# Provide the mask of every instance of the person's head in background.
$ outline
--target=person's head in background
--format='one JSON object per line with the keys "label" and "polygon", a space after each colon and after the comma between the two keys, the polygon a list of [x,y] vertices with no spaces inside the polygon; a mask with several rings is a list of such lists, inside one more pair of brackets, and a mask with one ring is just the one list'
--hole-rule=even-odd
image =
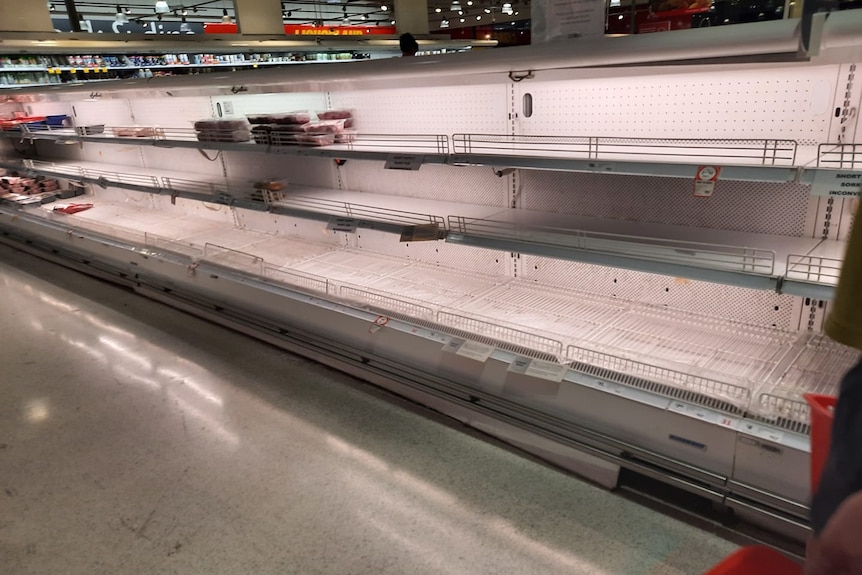
{"label": "person's head in background", "polygon": [[415,56],[415,55],[419,48],[418,43],[411,33],[405,33],[400,36],[399,41],[402,57],[407,56]]}

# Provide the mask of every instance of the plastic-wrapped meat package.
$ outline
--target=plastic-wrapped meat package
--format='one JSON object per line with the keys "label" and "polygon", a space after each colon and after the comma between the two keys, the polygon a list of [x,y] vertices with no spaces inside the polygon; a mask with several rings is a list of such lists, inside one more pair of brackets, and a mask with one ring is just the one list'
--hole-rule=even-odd
{"label": "plastic-wrapped meat package", "polygon": [[312,116],[310,112],[304,111],[299,111],[297,112],[274,114],[270,115],[271,123],[283,125],[300,124],[307,124],[312,120]]}
{"label": "plastic-wrapped meat package", "polygon": [[249,123],[254,125],[271,124],[272,122],[270,115],[248,115],[247,119]]}
{"label": "plastic-wrapped meat package", "polygon": [[353,115],[352,110],[340,109],[342,110],[330,110],[318,112],[318,118],[321,120],[341,120],[352,119]]}
{"label": "plastic-wrapped meat package", "polygon": [[246,142],[252,140],[251,127],[248,121],[244,118],[240,119],[216,120],[201,120],[194,123],[194,128],[197,133],[197,140],[204,142]]}
{"label": "plastic-wrapped meat package", "polygon": [[347,129],[335,134],[335,143],[352,143],[355,141],[357,132],[351,129]]}
{"label": "plastic-wrapped meat package", "polygon": [[272,145],[280,146],[283,145],[297,145],[297,135],[303,132],[304,127],[309,124],[297,125],[286,125],[276,124],[271,126],[272,130],[270,136],[270,141]]}
{"label": "plastic-wrapped meat package", "polygon": [[294,145],[298,143],[297,139],[300,134],[293,132],[282,132],[273,130],[270,135],[270,143],[275,146]]}
{"label": "plastic-wrapped meat package", "polygon": [[271,126],[267,124],[260,125],[256,125],[252,128],[251,133],[252,137],[256,144],[269,145],[271,141],[270,135],[272,130]]}
{"label": "plastic-wrapped meat package", "polygon": [[303,128],[303,132],[314,134],[324,134],[331,133],[333,134],[342,131],[344,128],[344,119],[339,120],[329,120],[306,124]]}
{"label": "plastic-wrapped meat package", "polygon": [[197,131],[210,131],[214,130],[223,131],[237,131],[242,130],[249,131],[250,127],[249,122],[244,118],[240,119],[216,120],[215,119],[201,120],[194,123],[194,129]]}
{"label": "plastic-wrapped meat package", "polygon": [[155,137],[157,133],[156,128],[150,127],[120,127],[113,130],[114,135],[118,137]]}
{"label": "plastic-wrapped meat package", "polygon": [[197,139],[202,142],[249,142],[252,138],[252,133],[248,130],[209,130],[198,132]]}
{"label": "plastic-wrapped meat package", "polygon": [[302,133],[296,135],[297,140],[301,145],[312,146],[323,146],[332,145],[335,141],[336,133],[320,133],[316,134],[312,133]]}
{"label": "plastic-wrapped meat package", "polygon": [[278,124],[282,125],[303,124],[310,122],[312,118],[311,112],[305,111],[297,111],[295,112],[267,114],[257,114],[247,116],[248,121],[252,124]]}
{"label": "plastic-wrapped meat package", "polygon": [[93,208],[93,204],[87,203],[73,203],[69,204],[55,204],[53,211],[69,215],[73,214]]}

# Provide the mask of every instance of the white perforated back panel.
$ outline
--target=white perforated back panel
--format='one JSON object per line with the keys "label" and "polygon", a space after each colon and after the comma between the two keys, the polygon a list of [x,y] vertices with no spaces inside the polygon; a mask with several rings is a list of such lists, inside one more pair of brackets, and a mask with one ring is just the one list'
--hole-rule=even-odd
{"label": "white perforated back panel", "polygon": [[763,327],[773,327],[794,332],[797,328],[795,320],[801,298],[776,293],[620,269],[521,254],[518,262],[519,276],[540,285],[551,285],[590,293],[605,297],[612,297],[726,319]]}
{"label": "white perforated back panel", "polygon": [[355,119],[357,130],[372,134],[437,134],[450,135],[456,133],[507,133],[509,106],[508,86],[462,86],[433,88],[372,90],[349,92],[335,92],[330,94],[332,108],[355,108],[360,110]]}
{"label": "white perforated back panel", "polygon": [[295,93],[248,95],[241,95],[226,97],[212,97],[212,108],[214,116],[217,110],[216,104],[221,104],[223,115],[228,115],[226,111],[232,107],[234,116],[242,116],[250,114],[273,113],[280,113],[304,110],[316,112],[327,108],[325,93],[321,92],[313,93]]}
{"label": "white perforated back panel", "polygon": [[111,126],[119,126],[132,125],[134,122],[131,115],[130,101],[123,99],[99,99],[101,100],[75,102],[73,105],[75,116],[75,124],[81,126],[104,124]]}
{"label": "white perforated back panel", "polygon": [[273,154],[257,153],[223,152],[228,176],[232,179],[275,178],[285,178],[289,184],[299,184],[331,188],[338,188],[335,164],[333,159],[325,158],[313,158]]}
{"label": "white perforated back panel", "polygon": [[[72,105],[68,102],[40,102],[38,103],[30,103],[23,105],[24,111],[29,115],[41,115],[45,116],[50,115],[57,115],[64,114],[72,116]],[[0,108],[0,112],[7,113],[7,109]],[[16,104],[16,110],[18,105]]]}
{"label": "white perforated back panel", "polygon": [[567,213],[593,217],[629,220],[792,236],[806,236],[806,216],[810,199],[809,186],[789,183],[719,181],[711,198],[698,198],[693,195],[693,182],[687,179],[598,174],[528,171],[521,171],[522,181],[522,207],[532,210]]}
{"label": "white perforated back panel", "polygon": [[398,235],[376,231],[359,229],[355,234],[349,235],[350,246],[376,253],[400,257],[410,261],[416,261],[434,265],[439,265],[469,271],[498,275],[504,277],[508,275],[510,253],[448,243],[441,241],[417,242],[399,242]]}
{"label": "white perforated back panel", "polygon": [[796,66],[791,70],[786,68],[749,70],[706,70],[701,73],[579,80],[560,82],[523,82],[518,84],[519,98],[528,91],[533,97],[533,115],[529,119],[519,114],[520,129],[522,134],[620,137],[741,139],[748,138],[784,138],[798,140],[800,144],[822,143],[828,139],[837,66],[804,67]]}
{"label": "white perforated back panel", "polygon": [[183,128],[190,129],[195,121],[212,117],[209,98],[203,97],[185,97],[183,98],[162,98],[136,99],[131,101],[132,117],[133,124],[147,126],[156,126],[170,128]]}
{"label": "white perforated back panel", "polygon": [[454,167],[431,164],[422,166],[418,171],[388,170],[384,168],[384,162],[356,161],[348,161],[345,165],[339,168],[344,188],[350,190],[482,205],[507,207],[510,190],[510,178],[497,178],[490,167]]}
{"label": "white perforated back panel", "polygon": [[201,174],[217,178],[224,178],[224,173],[221,158],[217,156],[217,152],[210,150],[205,151],[206,155],[215,161],[209,160],[197,150],[193,149],[179,148],[175,149],[149,146],[145,146],[140,148],[146,166],[157,169],[180,172],[188,175],[188,179],[195,179],[194,174]]}
{"label": "white perforated back panel", "polygon": [[94,143],[85,144],[81,150],[78,145],[72,146],[62,146],[69,150],[77,150],[82,160],[97,162],[114,165],[104,168],[121,170],[123,166],[129,166],[140,167],[144,166],[141,146],[131,145],[128,146]]}

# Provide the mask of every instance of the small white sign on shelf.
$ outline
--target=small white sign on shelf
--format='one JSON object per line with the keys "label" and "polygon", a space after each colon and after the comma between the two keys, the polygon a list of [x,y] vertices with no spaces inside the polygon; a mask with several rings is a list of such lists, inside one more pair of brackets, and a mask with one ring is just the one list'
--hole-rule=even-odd
{"label": "small white sign on shelf", "polygon": [[453,338],[443,347],[444,351],[455,353],[455,355],[468,358],[476,361],[483,362],[487,361],[492,354],[495,348],[491,346],[477,342]]}
{"label": "small white sign on shelf", "polygon": [[508,372],[518,373],[537,378],[557,382],[561,382],[569,367],[557,363],[523,357],[518,357],[509,365]]}
{"label": "small white sign on shelf", "polygon": [[699,166],[696,173],[694,183],[694,197],[710,197],[714,194],[715,186],[719,176],[721,168],[718,166]]}
{"label": "small white sign on shelf", "polygon": [[403,170],[414,171],[419,170],[424,160],[424,156],[420,155],[402,154],[390,154],[387,158],[385,165],[385,169]]}
{"label": "small white sign on shelf", "polygon": [[811,196],[838,197],[859,197],[862,189],[862,172],[827,170],[816,170],[811,188]]}
{"label": "small white sign on shelf", "polygon": [[355,232],[359,223],[357,219],[342,217],[331,217],[327,225],[327,228],[332,231],[351,233]]}

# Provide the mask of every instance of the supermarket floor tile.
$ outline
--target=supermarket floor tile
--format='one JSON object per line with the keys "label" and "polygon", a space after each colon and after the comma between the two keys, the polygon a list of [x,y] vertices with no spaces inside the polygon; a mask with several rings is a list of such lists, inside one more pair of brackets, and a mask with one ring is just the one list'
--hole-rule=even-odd
{"label": "supermarket floor tile", "polygon": [[331,370],[92,279],[0,246],[0,327],[6,335],[0,350],[0,561],[9,574],[224,573],[285,574],[500,574],[689,575],[701,573],[735,548],[732,543],[531,460],[473,434],[461,432],[435,416]]}

